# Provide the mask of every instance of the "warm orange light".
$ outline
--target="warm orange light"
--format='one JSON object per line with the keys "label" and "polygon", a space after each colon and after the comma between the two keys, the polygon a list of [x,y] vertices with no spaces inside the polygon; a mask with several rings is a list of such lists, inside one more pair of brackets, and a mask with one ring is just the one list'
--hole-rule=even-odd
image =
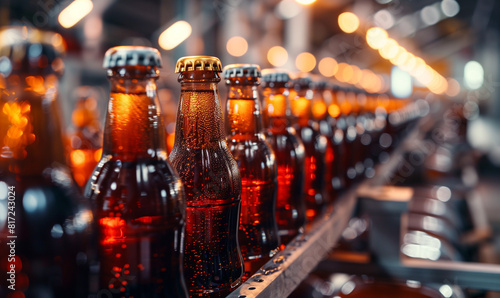
{"label": "warm orange light", "polygon": [[317,1],[315,0],[296,0],[296,2],[302,5],[309,5]]}
{"label": "warm orange light", "polygon": [[386,42],[383,47],[379,49],[380,56],[381,56],[385,59],[391,59],[395,57],[398,53],[399,51],[399,47],[398,43],[394,40],[390,38],[386,41]]}
{"label": "warm orange light", "polygon": [[352,68],[349,64],[345,63],[340,63],[338,66],[338,71],[335,76],[335,78],[341,82],[347,82],[353,78],[354,72]]}
{"label": "warm orange light", "polygon": [[338,23],[341,30],[347,33],[351,33],[356,31],[358,28],[360,23],[359,19],[354,13],[348,12],[344,12],[339,15],[338,19]]}
{"label": "warm orange light", "polygon": [[335,75],[337,73],[338,69],[338,64],[336,60],[330,57],[326,57],[322,59],[321,59],[318,65],[318,69],[321,74],[326,77],[331,77]]}
{"label": "warm orange light", "polygon": [[181,20],[182,21],[177,21],[160,34],[158,41],[160,47],[166,50],[170,50],[176,47],[190,36],[192,32],[192,27],[188,22]]}
{"label": "warm orange light", "polygon": [[95,162],[99,162],[102,156],[102,148],[98,149],[94,152],[94,158]]}
{"label": "warm orange light", "polygon": [[330,116],[336,118],[340,115],[341,111],[339,106],[335,104],[331,104],[328,108],[328,112]]}
{"label": "warm orange light", "polygon": [[400,46],[398,52],[396,56],[391,59],[390,58],[390,62],[397,66],[399,66],[404,65],[409,57],[410,57],[408,52],[407,51],[407,50]]}
{"label": "warm orange light", "polygon": [[348,81],[348,83],[353,84],[358,84],[362,77],[362,72],[360,68],[354,65],[351,65],[352,71],[353,72],[352,76]]}
{"label": "warm orange light", "polygon": [[322,101],[315,101],[313,104],[312,110],[313,116],[316,119],[322,119],[325,115],[327,112],[327,108],[326,104]]}
{"label": "warm orange light", "polygon": [[381,28],[377,27],[373,27],[368,30],[366,34],[366,40],[369,46],[374,49],[377,50],[383,47],[387,41],[388,39],[388,35],[387,31]]}
{"label": "warm orange light", "polygon": [[242,56],[247,52],[248,48],[248,44],[245,38],[244,38],[240,36],[236,36],[232,37],[227,41],[226,48],[229,54],[233,56],[238,57]]}
{"label": "warm orange light", "polygon": [[75,150],[70,153],[71,158],[71,161],[73,165],[78,166],[83,165],[85,162],[85,153],[81,150]]}
{"label": "warm orange light", "polygon": [[301,71],[302,72],[309,72],[313,70],[316,65],[316,58],[312,54],[307,52],[303,52],[298,55],[295,62],[297,69]]}
{"label": "warm orange light", "polygon": [[275,46],[271,48],[270,48],[267,54],[267,58],[270,64],[276,67],[279,67],[285,65],[288,60],[288,55],[287,50],[280,46]]}
{"label": "warm orange light", "polygon": [[446,90],[446,94],[451,97],[457,96],[460,92],[460,85],[457,80],[453,79],[454,78],[449,78],[448,81],[448,89]]}
{"label": "warm orange light", "polygon": [[88,0],[76,0],[71,3],[64,9],[59,13],[58,20],[62,27],[69,28],[73,26],[77,23],[88,14],[89,14],[93,7],[92,1]]}

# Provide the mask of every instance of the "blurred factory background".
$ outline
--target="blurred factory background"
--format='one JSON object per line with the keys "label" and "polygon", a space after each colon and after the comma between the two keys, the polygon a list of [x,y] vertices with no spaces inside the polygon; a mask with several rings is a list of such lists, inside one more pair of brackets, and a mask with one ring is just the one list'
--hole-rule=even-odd
{"label": "blurred factory background", "polygon": [[[276,67],[322,75],[326,80],[376,93],[388,93],[401,98],[430,91],[443,97],[458,100],[470,100],[478,105],[480,117],[471,123],[469,132],[470,142],[484,153],[493,165],[500,166],[500,95],[499,91],[500,81],[500,20],[494,16],[500,15],[500,2],[493,0],[282,0],[258,1],[228,0],[93,0],[1,0],[0,5],[0,26],[15,25],[28,25],[61,33],[66,43],[65,71],[60,88],[60,100],[67,123],[71,123],[71,113],[79,97],[93,96],[98,102],[101,120],[104,116],[108,93],[108,83],[102,65],[102,59],[107,48],[119,45],[145,45],[160,49],[163,60],[163,67],[158,84],[168,132],[173,134],[179,89],[174,68],[177,58],[188,55],[213,55],[219,57],[224,65],[235,63],[257,63],[263,68]],[[221,87],[221,99],[225,98],[225,88]]]}

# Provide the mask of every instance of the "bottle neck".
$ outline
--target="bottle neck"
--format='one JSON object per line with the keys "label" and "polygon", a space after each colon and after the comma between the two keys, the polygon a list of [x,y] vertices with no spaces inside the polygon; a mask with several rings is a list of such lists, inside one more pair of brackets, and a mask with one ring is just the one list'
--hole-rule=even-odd
{"label": "bottle neck", "polygon": [[209,148],[219,146],[220,142],[225,142],[225,137],[223,125],[223,119],[220,101],[217,84],[221,81],[217,72],[209,71],[186,71],[181,73],[178,80],[181,85],[181,93],[178,107],[175,136],[174,150],[179,147],[194,149]]}
{"label": "bottle neck", "polygon": [[291,109],[292,113],[298,124],[302,126],[306,126],[312,117],[312,100],[313,94],[312,90],[308,89],[302,89],[297,91],[295,95],[291,101]]}
{"label": "bottle neck", "polygon": [[8,167],[7,171],[22,175],[42,175],[46,169],[66,164],[62,133],[61,116],[57,102],[57,76],[53,75],[41,76],[31,76],[14,74],[8,76],[0,87],[0,159],[4,160],[1,167]]}
{"label": "bottle neck", "polygon": [[228,135],[233,136],[246,134],[255,135],[261,133],[263,128],[261,111],[257,88],[258,82],[254,80],[248,84],[239,84],[230,80],[228,95],[228,99],[226,105],[226,114]]}
{"label": "bottle neck", "polygon": [[288,102],[289,90],[284,86],[279,87],[266,87],[263,92],[264,96],[264,114],[266,121],[267,127],[277,129],[285,129],[291,125],[289,117],[290,113],[289,100]]}
{"label": "bottle neck", "polygon": [[312,114],[315,120],[327,120],[328,116],[327,110],[328,108],[327,102],[325,96],[327,96],[328,95],[325,89],[318,89],[314,91],[314,96],[312,104]]}
{"label": "bottle neck", "polygon": [[166,159],[166,143],[164,127],[160,112],[156,89],[156,76],[120,76],[115,74],[110,77],[111,85],[111,91],[106,118],[103,147],[103,155],[112,155],[123,161],[131,161],[143,158],[159,158]]}

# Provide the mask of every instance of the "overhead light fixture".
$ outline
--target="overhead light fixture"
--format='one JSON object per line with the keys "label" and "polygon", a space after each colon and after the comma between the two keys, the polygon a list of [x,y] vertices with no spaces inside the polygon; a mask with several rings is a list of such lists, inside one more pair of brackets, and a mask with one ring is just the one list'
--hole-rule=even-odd
{"label": "overhead light fixture", "polygon": [[359,27],[360,23],[359,19],[354,13],[348,12],[344,12],[339,15],[338,19],[338,23],[341,30],[347,33],[352,33],[356,31]]}
{"label": "overhead light fixture", "polygon": [[313,54],[312,54],[308,52],[303,52],[298,55],[295,62],[297,69],[303,72],[309,72],[313,70],[316,65],[316,59]]}
{"label": "overhead light fixture", "polygon": [[71,28],[87,15],[90,13],[93,8],[93,3],[89,0],[74,0],[65,8],[61,11],[58,17],[58,20],[62,27],[67,28]]}
{"label": "overhead light fixture", "polygon": [[190,36],[192,32],[192,26],[187,22],[182,20],[176,22],[173,24],[160,34],[158,41],[160,47],[166,50],[170,50],[176,47]]}
{"label": "overhead light fixture", "polygon": [[267,57],[269,63],[276,67],[280,67],[286,64],[288,60],[288,53],[285,48],[284,48],[280,46],[274,46],[268,50]]}
{"label": "overhead light fixture", "polygon": [[296,2],[302,5],[309,5],[317,1],[315,0],[296,0]]}
{"label": "overhead light fixture", "polygon": [[242,56],[247,52],[248,48],[248,43],[245,38],[244,38],[240,36],[234,36],[229,39],[226,44],[226,48],[228,52],[231,56],[237,57],[241,57]]}

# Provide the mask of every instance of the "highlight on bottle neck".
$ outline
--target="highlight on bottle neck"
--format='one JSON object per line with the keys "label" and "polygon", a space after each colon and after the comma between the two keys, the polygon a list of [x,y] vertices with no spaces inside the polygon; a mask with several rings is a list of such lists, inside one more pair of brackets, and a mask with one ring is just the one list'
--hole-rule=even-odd
{"label": "highlight on bottle neck", "polygon": [[161,65],[161,60],[159,52],[155,48],[130,46],[122,46],[109,49],[105,55],[103,65],[107,70],[111,85],[111,93],[104,134],[103,154],[112,154],[123,160],[133,160],[139,158],[166,158],[166,149],[165,132],[159,108],[159,104],[156,91],[156,83]]}
{"label": "highlight on bottle neck", "polygon": [[[289,116],[290,112],[289,107],[288,96],[290,95],[289,88],[290,78],[288,73],[286,70],[272,69],[264,69],[262,72],[262,79],[264,102],[264,114],[268,122],[268,126],[275,126],[272,118],[285,118]],[[279,127],[288,126],[280,121]]]}
{"label": "highlight on bottle neck", "polygon": [[228,100],[226,105],[227,133],[232,136],[239,134],[256,134],[261,133],[263,129],[260,104],[257,87],[259,84],[259,77],[261,77],[261,71],[259,66],[254,64],[233,64],[225,67],[223,71],[226,83],[229,87],[228,94]]}
{"label": "highlight on bottle neck", "polygon": [[301,122],[306,121],[312,118],[312,100],[313,98],[312,81],[310,77],[302,75],[292,80],[293,92],[291,98],[291,102],[292,114]]}

